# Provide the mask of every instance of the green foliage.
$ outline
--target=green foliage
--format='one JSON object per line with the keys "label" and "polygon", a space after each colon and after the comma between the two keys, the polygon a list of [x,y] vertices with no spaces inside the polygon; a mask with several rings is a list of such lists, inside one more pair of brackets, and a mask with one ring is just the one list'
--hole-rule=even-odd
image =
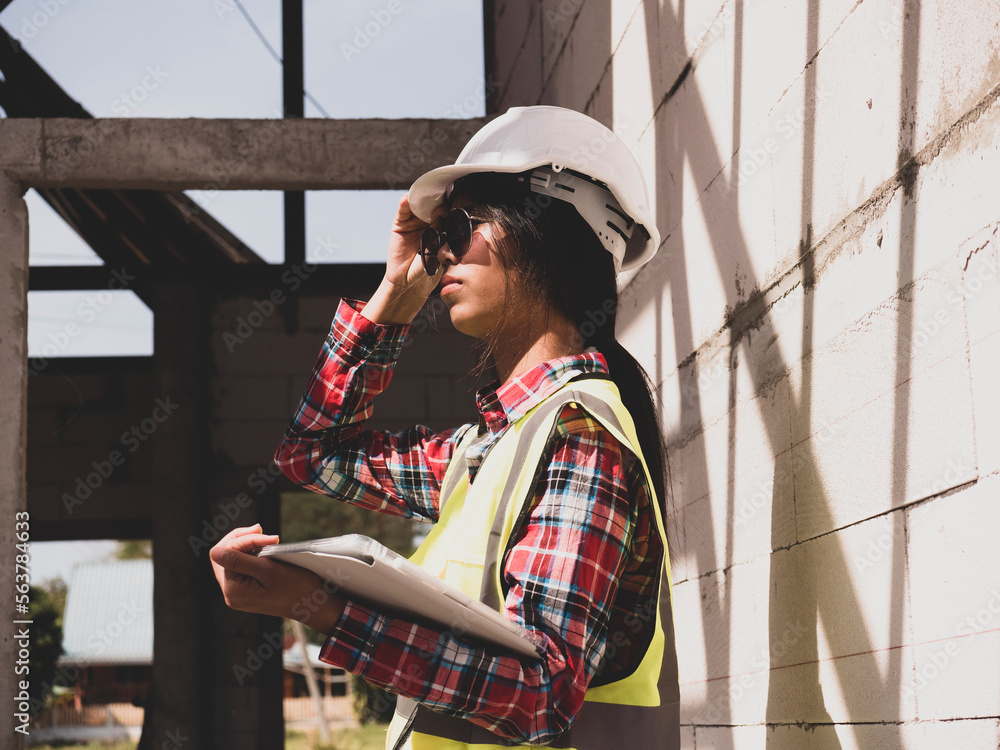
{"label": "green foliage", "polygon": [[347,729],[331,732],[331,742],[327,744],[317,742],[314,750],[382,750],[385,745],[386,726],[382,725],[370,724],[357,729]]}
{"label": "green foliage", "polygon": [[117,548],[115,552],[115,559],[119,560],[152,559],[152,548],[150,540],[123,540],[117,542]]}
{"label": "green foliage", "polygon": [[285,750],[382,750],[385,745],[386,726],[377,724],[370,724],[357,728],[330,730],[330,744],[325,744],[320,741],[317,732],[308,733],[292,730],[286,731]]}
{"label": "green foliage", "polygon": [[281,542],[291,542],[352,534],[361,534],[371,537],[400,554],[409,555],[413,550],[413,540],[415,525],[413,521],[363,509],[314,493],[291,492],[282,494],[281,509]]}
{"label": "green foliage", "polygon": [[64,614],[68,590],[68,585],[61,577],[45,580],[40,587],[48,594],[53,606],[59,614],[61,626],[61,619]]}
{"label": "green foliage", "polygon": [[[47,704],[51,694],[51,687],[56,677],[56,663],[63,650],[61,645],[62,637],[62,608],[65,602],[65,584],[61,584],[62,601],[41,587],[30,586],[29,617],[33,622],[30,627],[31,646],[29,664],[31,678],[29,692],[32,706],[42,706]],[[57,596],[60,589],[56,586]]]}
{"label": "green foliage", "polygon": [[358,719],[363,725],[371,723],[386,723],[391,720],[396,704],[396,696],[373,685],[362,678],[352,675],[352,683],[354,710]]}

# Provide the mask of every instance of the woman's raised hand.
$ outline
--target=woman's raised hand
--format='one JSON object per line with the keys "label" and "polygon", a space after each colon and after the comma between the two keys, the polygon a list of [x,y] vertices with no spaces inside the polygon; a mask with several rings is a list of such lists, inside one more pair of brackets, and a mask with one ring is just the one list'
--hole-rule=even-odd
{"label": "woman's raised hand", "polygon": [[442,274],[441,269],[433,276],[428,276],[424,270],[420,253],[421,237],[428,224],[413,214],[409,205],[408,196],[404,196],[400,201],[391,231],[385,276],[380,286],[363,310],[361,314],[376,323],[410,323],[438,283]]}

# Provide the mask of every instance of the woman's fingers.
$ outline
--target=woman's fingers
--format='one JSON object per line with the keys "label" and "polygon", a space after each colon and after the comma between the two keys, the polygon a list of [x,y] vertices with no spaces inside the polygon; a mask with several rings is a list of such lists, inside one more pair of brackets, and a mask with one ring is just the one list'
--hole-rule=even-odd
{"label": "woman's fingers", "polygon": [[234,580],[244,577],[251,579],[240,583],[252,583],[265,569],[260,565],[263,561],[249,553],[261,547],[278,542],[278,535],[262,535],[260,523],[250,527],[241,527],[231,531],[211,549],[209,555],[214,574],[229,603],[237,585]]}
{"label": "woman's fingers", "polygon": [[385,280],[389,285],[385,302],[392,312],[398,312],[397,307],[412,308],[418,310],[436,285],[438,279],[425,275],[420,252],[422,236],[429,224],[413,214],[409,204],[408,195],[404,195],[400,200],[390,236]]}
{"label": "woman's fingers", "polygon": [[264,546],[278,543],[279,539],[278,535],[269,535],[261,533],[260,523],[250,527],[244,527],[235,529],[222,538],[210,551],[210,557],[214,562],[217,556],[222,550],[233,549],[245,553]]}
{"label": "woman's fingers", "polygon": [[408,194],[404,194],[401,198],[398,205],[396,221],[400,224],[404,224],[410,221],[415,217],[409,205],[409,201]]}
{"label": "woman's fingers", "polygon": [[253,550],[278,541],[278,536],[261,533],[260,523],[253,526],[234,529],[210,550],[210,561],[227,605],[232,608],[249,612],[299,619],[330,632],[343,610],[344,600],[328,591],[324,591],[322,608],[316,606],[316,591],[327,588],[314,572],[275,560],[250,554]]}
{"label": "woman's fingers", "polygon": [[404,195],[401,199],[397,209],[397,213],[394,222],[393,231],[404,234],[412,233],[419,230],[421,233],[427,224],[413,213],[409,206],[408,200],[408,196]]}
{"label": "woman's fingers", "polygon": [[258,534],[262,533],[262,528],[260,522],[249,527],[239,527],[234,529],[227,534],[220,540],[219,544],[225,543],[230,540],[250,534]]}
{"label": "woman's fingers", "polygon": [[269,535],[258,533],[253,533],[240,536],[230,541],[227,547],[244,552],[250,552],[268,545],[276,544],[278,540],[278,535]]}
{"label": "woman's fingers", "polygon": [[210,556],[212,560],[226,570],[235,573],[254,577],[262,572],[261,559],[249,554],[245,551],[230,547],[217,548],[210,550]]}
{"label": "woman's fingers", "polygon": [[257,557],[232,544],[241,545],[244,539],[251,544],[256,535],[247,535],[228,545],[218,545],[209,552],[218,581],[228,606],[247,611],[259,611],[273,605],[274,591],[281,588],[274,586],[275,566],[280,565],[276,561]]}

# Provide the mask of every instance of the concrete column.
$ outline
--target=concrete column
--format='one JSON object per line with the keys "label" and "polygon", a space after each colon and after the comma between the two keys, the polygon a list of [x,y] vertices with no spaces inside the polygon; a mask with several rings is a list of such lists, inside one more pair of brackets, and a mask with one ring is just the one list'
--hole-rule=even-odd
{"label": "concrete column", "polygon": [[211,746],[212,700],[208,677],[211,654],[208,622],[210,567],[206,554],[194,555],[188,538],[195,533],[209,492],[210,441],[207,420],[210,395],[205,356],[207,344],[203,306],[204,294],[195,280],[163,280],[150,291],[154,317],[154,391],[150,396],[151,414],[160,402],[169,406],[169,414],[150,437],[153,455],[151,507],[154,566],[154,622],[152,748],[183,745],[186,750],[205,750]]}
{"label": "concrete column", "polygon": [[[244,508],[230,495],[219,491],[218,456],[210,438],[213,363],[210,350],[212,296],[207,283],[194,277],[160,280],[151,290],[154,324],[155,392],[151,394],[151,410],[158,400],[169,405],[170,413],[149,437],[154,451],[151,506],[154,565],[154,651],[151,749],[170,745],[182,737],[184,750],[204,750],[223,746],[231,750],[258,750],[280,746],[283,741],[280,619],[252,615],[226,609],[211,568],[207,549],[227,530],[259,521],[277,531],[279,519],[277,489],[255,498],[255,508]],[[241,490],[247,490],[244,473]]]}
{"label": "concrete column", "polygon": [[[284,742],[282,642],[282,619],[237,611],[227,608],[214,578],[211,583],[212,599],[210,604],[211,658],[205,665],[207,682],[211,685],[213,706],[211,735],[208,747],[225,747],[234,750],[268,750],[282,747]],[[228,521],[240,503],[235,493],[217,497],[203,517],[225,526],[218,534],[227,533],[230,529],[260,522],[267,533],[279,533],[279,492],[274,486],[253,498],[253,504]],[[199,557],[207,561],[208,553],[206,549]],[[246,492],[246,484],[238,491]],[[212,484],[219,484],[217,475]],[[244,477],[250,472],[244,468]]]}
{"label": "concrete column", "polygon": [[[15,609],[17,555],[21,554],[14,545],[18,543],[15,524],[26,517],[27,367],[28,219],[23,186],[0,172],[0,550],[0,662],[0,706],[16,706],[21,681],[30,677],[15,674],[18,647],[15,637],[18,627],[12,621],[26,618]],[[4,747],[23,749],[24,735],[13,730],[21,721],[8,714],[0,726]]]}

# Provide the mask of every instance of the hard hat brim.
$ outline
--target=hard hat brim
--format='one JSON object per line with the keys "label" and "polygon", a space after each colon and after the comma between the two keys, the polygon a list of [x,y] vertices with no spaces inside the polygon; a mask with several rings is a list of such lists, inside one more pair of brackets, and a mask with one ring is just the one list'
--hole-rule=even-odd
{"label": "hard hat brim", "polygon": [[[532,162],[522,162],[513,165],[493,164],[467,164],[443,166],[429,171],[418,178],[411,186],[409,192],[409,204],[412,212],[423,221],[431,223],[435,209],[443,203],[447,191],[454,182],[467,175],[479,173],[494,173],[515,174],[551,164],[552,160],[543,158]],[[642,265],[654,256],[659,244],[659,234],[655,224],[653,226],[642,226],[651,235],[647,241],[644,236],[640,242],[641,232],[636,232],[634,241],[629,243],[620,271],[627,271]],[[621,206],[634,217],[631,205]]]}
{"label": "hard hat brim", "polygon": [[409,191],[409,203],[414,214],[423,221],[430,221],[435,208],[441,204],[449,187],[460,178],[470,174],[492,172],[511,174],[522,172],[543,164],[539,163],[524,167],[520,165],[507,166],[496,164],[492,165],[472,164],[452,165],[436,168],[424,174],[413,183]]}

